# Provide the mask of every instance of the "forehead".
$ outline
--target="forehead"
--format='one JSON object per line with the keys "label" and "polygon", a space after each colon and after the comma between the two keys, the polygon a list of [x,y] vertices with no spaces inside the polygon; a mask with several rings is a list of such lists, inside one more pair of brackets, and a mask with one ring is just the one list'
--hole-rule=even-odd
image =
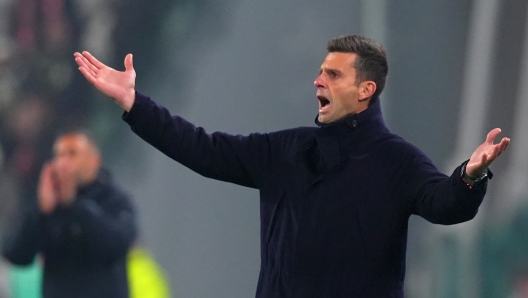
{"label": "forehead", "polygon": [[61,137],[57,139],[54,146],[54,150],[55,152],[63,150],[84,150],[89,148],[89,142],[87,137],[81,134],[69,134],[67,135],[61,136]]}
{"label": "forehead", "polygon": [[354,70],[354,64],[358,54],[353,53],[335,52],[330,52],[326,57],[321,66],[322,69],[328,68],[335,69],[345,70],[350,69]]}

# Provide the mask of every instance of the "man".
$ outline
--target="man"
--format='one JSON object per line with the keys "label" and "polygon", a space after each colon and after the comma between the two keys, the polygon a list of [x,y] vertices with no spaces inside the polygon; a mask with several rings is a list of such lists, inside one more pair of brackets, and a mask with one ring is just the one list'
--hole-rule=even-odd
{"label": "man", "polygon": [[99,150],[92,138],[87,133],[80,131],[73,131],[61,135],[54,144],[52,161],[44,165],[41,174],[38,189],[38,203],[33,206],[26,206],[12,229],[8,230],[3,240],[2,255],[14,264],[23,265],[31,264],[38,252],[42,257],[44,265],[43,298],[97,297],[120,298],[129,297],[128,292],[126,265],[126,255],[136,236],[135,212],[127,196],[113,185],[108,173],[100,169],[101,165],[101,158]]}
{"label": "man", "polygon": [[486,191],[487,181],[492,175],[487,169],[491,162],[504,151],[510,140],[504,137],[499,144],[492,144],[500,129],[491,130],[484,143],[475,150],[468,161],[461,164],[450,177],[441,174],[423,152],[387,130],[382,119],[379,96],[383,89],[388,70],[386,56],[381,46],[366,37],[355,35],[335,38],[328,43],[328,54],[315,81],[319,110],[316,122],[319,127],[297,128],[265,134],[255,133],[245,137],[218,132],[210,134],[177,116],[171,116],[167,110],[135,90],[135,74],[130,53],[125,59],[125,72],[119,72],[104,65],[87,52],[74,53],[81,73],[99,90],[116,101],[125,111],[123,118],[139,136],[175,160],[204,176],[259,189],[261,213],[261,268],[256,296],[264,298],[275,297],[367,297],[403,297],[403,289],[408,218],[414,213],[434,223],[449,224],[464,222],[474,217]]}

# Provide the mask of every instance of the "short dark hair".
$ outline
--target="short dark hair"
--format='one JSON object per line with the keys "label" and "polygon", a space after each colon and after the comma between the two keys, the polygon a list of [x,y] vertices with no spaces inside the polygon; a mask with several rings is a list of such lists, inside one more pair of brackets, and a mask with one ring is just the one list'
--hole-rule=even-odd
{"label": "short dark hair", "polygon": [[100,148],[99,143],[97,139],[93,133],[89,129],[82,127],[73,126],[71,127],[67,127],[60,130],[56,133],[55,141],[56,141],[63,137],[73,135],[81,135],[85,137],[89,143],[97,153],[100,153]]}
{"label": "short dark hair", "polygon": [[331,39],[327,45],[327,51],[330,53],[334,52],[351,53],[355,53],[357,56],[354,66],[357,75],[356,84],[358,84],[363,81],[370,80],[376,82],[376,90],[372,97],[371,102],[377,98],[383,91],[388,73],[388,65],[386,55],[383,47],[372,39],[359,35],[347,35]]}

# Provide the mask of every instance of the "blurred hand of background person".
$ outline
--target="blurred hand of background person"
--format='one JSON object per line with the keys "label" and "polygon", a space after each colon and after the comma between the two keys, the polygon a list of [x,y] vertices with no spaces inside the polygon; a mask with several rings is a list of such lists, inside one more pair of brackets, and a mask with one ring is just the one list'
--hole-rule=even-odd
{"label": "blurred hand of background person", "polygon": [[40,209],[43,214],[48,214],[54,211],[56,206],[57,200],[57,196],[55,184],[53,174],[53,168],[52,164],[48,162],[43,166],[40,177],[39,181],[38,194],[38,200]]}
{"label": "blurred hand of background person", "polygon": [[76,195],[78,186],[75,177],[75,173],[71,171],[71,169],[67,166],[59,167],[55,166],[55,176],[57,191],[57,202],[65,206],[69,205],[74,199]]}

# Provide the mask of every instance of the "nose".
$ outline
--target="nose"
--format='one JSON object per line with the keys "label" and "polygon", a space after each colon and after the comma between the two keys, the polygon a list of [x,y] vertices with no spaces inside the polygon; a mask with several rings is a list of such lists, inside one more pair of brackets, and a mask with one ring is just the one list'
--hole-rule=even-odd
{"label": "nose", "polygon": [[55,157],[54,160],[53,165],[54,163],[54,168],[58,171],[62,171],[67,168],[69,167],[69,163],[68,159],[63,156],[57,156],[59,157]]}
{"label": "nose", "polygon": [[325,83],[322,77],[322,74],[320,75],[316,78],[314,82],[314,86],[317,88],[321,88],[325,87]]}

